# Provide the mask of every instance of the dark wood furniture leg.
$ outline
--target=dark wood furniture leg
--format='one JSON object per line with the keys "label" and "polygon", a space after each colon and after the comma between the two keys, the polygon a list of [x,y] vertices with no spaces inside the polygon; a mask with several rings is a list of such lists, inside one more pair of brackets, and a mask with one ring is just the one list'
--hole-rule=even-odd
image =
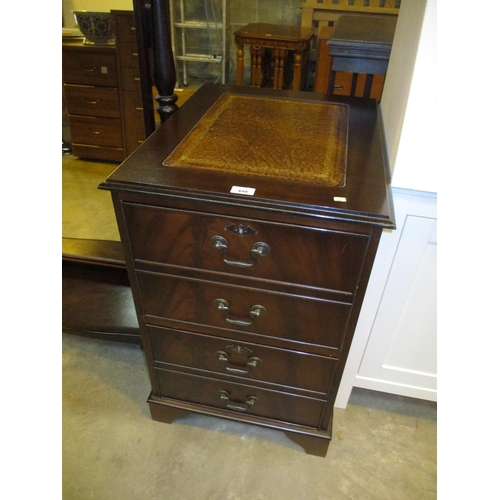
{"label": "dark wood furniture leg", "polygon": [[141,72],[141,87],[143,99],[143,106],[146,125],[146,135],[148,136],[155,130],[154,121],[154,115],[152,103],[152,89],[153,83],[159,93],[154,97],[158,103],[157,110],[162,123],[178,109],[176,102],[178,98],[174,91],[176,82],[176,73],[171,41],[170,16],[169,0],[134,0],[134,13],[136,21],[138,53]]}
{"label": "dark wood furniture leg", "polygon": [[161,422],[170,424],[177,420],[188,416],[192,412],[180,408],[176,408],[171,406],[167,406],[158,402],[150,396],[148,400],[151,416],[153,420]]}
{"label": "dark wood furniture leg", "polygon": [[155,98],[159,105],[157,109],[162,123],[179,108],[176,103],[178,97],[174,92],[176,80],[176,74],[175,65],[171,43],[170,17],[169,0],[151,0],[151,10],[153,21],[153,32],[152,43],[154,75],[154,83],[159,92]]}
{"label": "dark wood furniture leg", "polygon": [[318,437],[310,436],[298,433],[285,431],[284,433],[286,437],[297,444],[302,447],[307,454],[313,455],[321,457],[325,457],[327,453],[330,442],[330,440],[328,439]]}

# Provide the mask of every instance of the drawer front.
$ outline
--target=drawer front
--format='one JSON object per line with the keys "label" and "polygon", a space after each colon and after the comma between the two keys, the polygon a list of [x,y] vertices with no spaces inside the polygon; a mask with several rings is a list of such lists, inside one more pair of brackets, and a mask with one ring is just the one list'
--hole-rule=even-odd
{"label": "drawer front", "polygon": [[134,17],[132,12],[130,15],[117,14],[115,18],[116,20],[116,38],[121,42],[136,42],[136,31]]}
{"label": "drawer front", "polygon": [[155,317],[164,318],[173,322],[172,326],[179,326],[192,331],[198,325],[213,327],[222,330],[237,330],[247,333],[286,340],[302,344],[304,351],[311,344],[324,346],[339,350],[346,329],[350,311],[349,305],[324,300],[304,298],[291,295],[197,280],[137,271],[141,300],[147,323],[152,323]]}
{"label": "drawer front", "polygon": [[319,399],[305,397],[234,383],[166,370],[155,369],[161,397],[166,397],[214,408],[223,409],[231,413],[241,415],[246,414],[317,428],[325,402]]}
{"label": "drawer front", "polygon": [[123,67],[122,70],[122,80],[123,90],[130,91],[141,92],[141,88],[140,71],[138,67]]}
{"label": "drawer front", "polygon": [[122,94],[124,123],[125,131],[124,129],[127,150],[129,154],[135,150],[146,139],[146,135],[144,121],[144,115],[142,105],[142,101],[140,93],[136,92],[124,91]]}
{"label": "drawer front", "polygon": [[81,116],[70,116],[69,118],[72,141],[73,143],[87,144],[100,146],[123,147],[123,144],[120,119],[110,118],[97,118]]}
{"label": "drawer front", "polygon": [[84,158],[119,162],[123,161],[126,157],[125,152],[123,148],[118,148],[106,147],[84,144],[78,144],[72,143],[72,147],[73,155],[77,157]]}
{"label": "drawer front", "polygon": [[[349,96],[351,93],[353,74],[344,72],[336,72],[334,94],[339,95]],[[379,101],[380,101],[385,79],[385,75],[374,75],[370,93],[370,97]],[[355,95],[358,97],[363,97],[366,79],[366,75],[359,73],[356,85]]]}
{"label": "drawer front", "polygon": [[336,359],[269,347],[251,343],[235,341],[227,338],[221,338],[169,329],[153,327],[149,327],[148,332],[155,362],[166,363],[204,370],[291,387],[313,391],[325,394],[337,363]]}
{"label": "drawer front", "polygon": [[120,117],[119,95],[117,88],[109,87],[79,86],[80,85],[64,85],[67,102],[67,109],[70,114],[116,118]]}
{"label": "drawer front", "polygon": [[114,55],[91,54],[69,52],[64,54],[62,60],[62,70],[64,83],[88,85],[118,86],[118,81],[116,59]]}
{"label": "drawer front", "polygon": [[120,44],[120,65],[123,67],[139,68],[139,62],[137,46],[136,42],[125,42]]}
{"label": "drawer front", "polygon": [[[233,219],[199,213],[185,212],[123,203],[134,259],[233,274],[346,292],[352,294],[356,290],[369,239],[367,235],[348,233],[340,231],[323,230],[251,220]],[[240,225],[244,235],[237,234]]]}

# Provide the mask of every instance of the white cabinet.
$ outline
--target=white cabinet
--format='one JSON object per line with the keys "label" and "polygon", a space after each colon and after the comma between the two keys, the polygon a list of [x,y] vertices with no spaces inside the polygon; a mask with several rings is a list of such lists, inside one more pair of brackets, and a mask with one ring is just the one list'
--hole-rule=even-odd
{"label": "white cabinet", "polygon": [[384,231],[347,363],[335,406],[341,408],[346,406],[353,386],[433,401],[437,401],[437,271],[437,211],[435,194],[398,189],[393,189],[397,228],[393,231]]}

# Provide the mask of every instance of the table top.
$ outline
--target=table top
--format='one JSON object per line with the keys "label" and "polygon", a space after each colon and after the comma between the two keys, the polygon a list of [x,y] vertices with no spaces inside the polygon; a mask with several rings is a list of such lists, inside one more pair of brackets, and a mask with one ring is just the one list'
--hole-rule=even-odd
{"label": "table top", "polygon": [[301,42],[311,39],[314,34],[313,29],[299,26],[293,26],[272,24],[260,23],[251,23],[238,30],[234,34],[238,37],[264,39],[277,39],[285,41],[294,41]]}
{"label": "table top", "polygon": [[397,22],[397,16],[371,16],[349,15],[343,15],[335,22],[333,30],[328,42],[329,45],[341,42],[353,44],[387,45],[391,47]]}
{"label": "table top", "polygon": [[84,44],[84,37],[62,37],[62,52],[77,52],[100,53],[106,54],[109,53],[116,53],[116,44],[98,45],[88,45]]}
{"label": "table top", "polygon": [[367,101],[339,96],[328,97],[315,93],[213,84],[205,84],[108,177],[100,187],[111,191],[146,192],[170,199],[202,200],[221,207],[231,206],[264,209],[288,217],[292,214],[303,214],[321,220],[360,222],[390,228],[395,226],[383,126],[378,104],[372,100]]}
{"label": "table top", "polygon": [[347,143],[348,108],[347,104],[303,102],[275,98],[224,94],[214,104],[193,130],[163,163],[169,167],[192,168],[204,169],[238,175],[250,175],[332,186],[343,186],[345,182]]}

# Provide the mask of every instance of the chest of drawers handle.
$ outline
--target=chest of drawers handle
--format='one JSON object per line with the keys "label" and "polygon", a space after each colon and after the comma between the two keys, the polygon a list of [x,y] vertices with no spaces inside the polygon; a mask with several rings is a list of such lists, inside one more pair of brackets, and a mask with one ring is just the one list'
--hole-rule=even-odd
{"label": "chest of drawers handle", "polygon": [[247,369],[235,366],[230,364],[229,359],[229,355],[224,351],[217,351],[216,354],[218,359],[223,363],[227,363],[226,370],[233,373],[245,374],[249,373],[250,369],[255,368],[262,364],[261,358],[253,357],[249,358],[246,365],[249,368]]}
{"label": "chest of drawers handle", "polygon": [[227,259],[224,255],[228,249],[227,241],[221,236],[214,236],[211,240],[211,246],[220,251],[222,256],[223,260],[226,264],[238,267],[250,267],[254,266],[258,262],[257,258],[267,256],[270,252],[270,248],[267,244],[263,242],[259,242],[255,243],[253,247],[250,251],[250,255],[254,262],[250,262],[236,261]]}
{"label": "chest of drawers handle", "polygon": [[226,407],[230,409],[241,411],[248,411],[254,405],[258,403],[258,398],[255,396],[248,396],[245,402],[234,401],[230,399],[230,393],[224,390],[219,390],[217,394],[218,394],[219,398],[224,401],[228,401]]}
{"label": "chest of drawers handle", "polygon": [[214,306],[219,310],[223,312],[225,321],[235,325],[245,326],[249,326],[253,324],[256,319],[265,315],[266,311],[264,307],[260,305],[256,305],[252,306],[249,313],[250,317],[249,320],[230,318],[229,315],[229,305],[227,301],[219,298],[214,301]]}

